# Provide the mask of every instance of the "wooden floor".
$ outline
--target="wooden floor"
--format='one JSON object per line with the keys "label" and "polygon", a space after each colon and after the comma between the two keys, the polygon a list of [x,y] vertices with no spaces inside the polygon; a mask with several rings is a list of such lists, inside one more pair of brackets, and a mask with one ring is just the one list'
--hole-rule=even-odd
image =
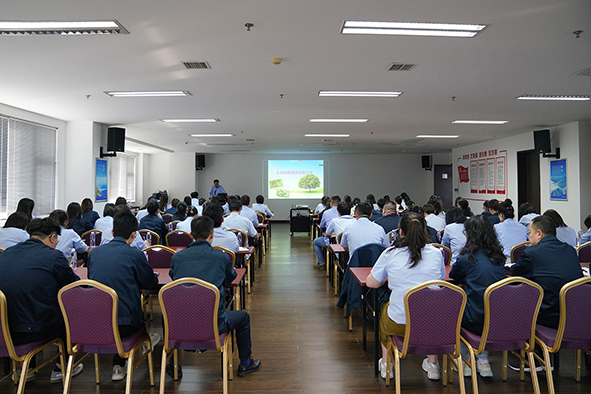
{"label": "wooden floor", "polygon": [[[359,313],[354,318],[354,332],[349,332],[342,311],[335,306],[337,300],[324,272],[312,270],[315,258],[309,236],[304,233],[297,233],[290,237],[287,224],[274,223],[271,241],[263,267],[258,270],[252,293],[247,299],[247,310],[251,313],[253,356],[263,361],[261,370],[246,377],[235,377],[229,384],[230,393],[392,393],[395,386],[385,387],[385,381],[373,375],[373,335],[368,335],[368,352],[363,352],[361,342],[361,323]],[[202,354],[182,352],[181,357],[184,376],[178,383],[167,377],[165,392],[222,393],[220,354],[210,351]],[[403,393],[458,393],[457,376],[451,386],[443,387],[440,381],[429,381],[421,368],[422,357],[410,356],[401,363],[401,384]],[[124,393],[126,383],[110,381],[111,358],[103,355],[101,362],[103,383],[95,385],[92,362],[86,362],[84,372],[73,380],[71,393]],[[500,354],[492,353],[491,362],[495,376],[491,379],[478,379],[481,394],[532,393],[531,380],[527,374],[524,382],[519,381],[518,374],[509,370],[509,380],[504,384],[500,377]],[[591,376],[583,370],[581,384],[574,381],[574,352],[564,350],[561,355],[561,370],[554,374],[556,393],[591,393]],[[133,394],[158,392],[162,344],[156,347],[154,360],[156,371],[156,387],[149,386],[147,363],[140,367],[133,376]],[[50,369],[46,367],[37,374],[36,380],[26,385],[26,393],[59,393],[62,389],[61,384],[49,384]],[[0,382],[0,394],[9,394],[17,391],[9,376],[2,375]],[[162,333],[160,316],[157,310],[151,330]],[[547,392],[544,374],[539,374],[541,392]],[[467,392],[471,393],[471,378],[465,378]]]}

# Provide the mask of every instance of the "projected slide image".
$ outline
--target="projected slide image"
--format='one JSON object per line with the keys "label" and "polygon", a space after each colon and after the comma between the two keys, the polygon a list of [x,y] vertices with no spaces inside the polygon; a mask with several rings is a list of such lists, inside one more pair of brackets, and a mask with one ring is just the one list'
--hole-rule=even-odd
{"label": "projected slide image", "polygon": [[268,160],[268,198],[273,199],[320,199],[324,194],[324,160]]}

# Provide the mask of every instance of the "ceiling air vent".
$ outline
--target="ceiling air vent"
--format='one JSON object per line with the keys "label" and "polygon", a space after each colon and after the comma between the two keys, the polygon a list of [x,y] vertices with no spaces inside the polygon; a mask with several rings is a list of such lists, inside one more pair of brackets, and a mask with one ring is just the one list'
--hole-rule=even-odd
{"label": "ceiling air vent", "polygon": [[588,67],[574,73],[573,74],[573,75],[584,76],[588,77],[591,76],[591,68]]}
{"label": "ceiling air vent", "polygon": [[184,66],[188,69],[211,69],[211,67],[208,62],[182,62]]}
{"label": "ceiling air vent", "polygon": [[416,64],[396,63],[392,63],[388,66],[387,71],[409,71],[414,68]]}

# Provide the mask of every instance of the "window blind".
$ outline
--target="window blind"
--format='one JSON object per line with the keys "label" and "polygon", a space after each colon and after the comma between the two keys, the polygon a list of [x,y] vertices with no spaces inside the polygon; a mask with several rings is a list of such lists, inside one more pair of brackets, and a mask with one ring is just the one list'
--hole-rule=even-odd
{"label": "window blind", "polygon": [[129,201],[135,201],[135,156],[118,153],[116,157],[112,157],[108,158],[108,198],[109,202],[115,202],[116,198],[120,196],[124,197]]}

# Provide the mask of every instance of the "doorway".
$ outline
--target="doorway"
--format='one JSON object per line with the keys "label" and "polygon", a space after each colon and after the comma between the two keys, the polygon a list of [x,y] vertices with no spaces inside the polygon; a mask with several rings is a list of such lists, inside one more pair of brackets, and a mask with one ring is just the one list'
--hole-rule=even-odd
{"label": "doorway", "polygon": [[516,212],[520,205],[526,202],[530,202],[539,214],[541,208],[540,185],[540,164],[539,153],[533,150],[517,152],[517,167],[518,175],[517,179],[518,183],[518,197],[517,206],[515,206]]}
{"label": "doorway", "polygon": [[452,199],[453,199],[452,172],[452,164],[448,165],[434,165],[434,194],[439,195],[442,201],[443,201],[444,209],[446,209],[453,206]]}

